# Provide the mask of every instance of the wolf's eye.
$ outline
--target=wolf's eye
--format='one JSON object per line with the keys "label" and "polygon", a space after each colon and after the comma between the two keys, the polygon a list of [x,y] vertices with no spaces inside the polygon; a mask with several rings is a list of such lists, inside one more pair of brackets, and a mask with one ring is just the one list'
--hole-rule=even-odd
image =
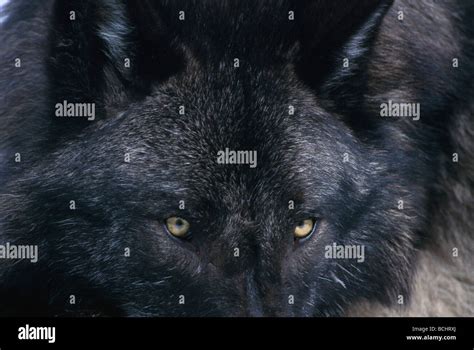
{"label": "wolf's eye", "polygon": [[174,236],[180,238],[185,238],[188,236],[189,232],[190,225],[188,221],[182,218],[178,217],[171,217],[167,219],[166,220],[166,228],[169,233]]}
{"label": "wolf's eye", "polygon": [[315,226],[315,221],[312,219],[307,219],[302,221],[295,227],[294,231],[294,235],[296,239],[303,239],[308,237],[313,233]]}

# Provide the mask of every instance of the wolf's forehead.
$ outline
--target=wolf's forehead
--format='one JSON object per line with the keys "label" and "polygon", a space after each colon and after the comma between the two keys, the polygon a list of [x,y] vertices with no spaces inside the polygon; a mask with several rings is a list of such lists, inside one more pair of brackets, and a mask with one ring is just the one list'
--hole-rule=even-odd
{"label": "wolf's forehead", "polygon": [[282,122],[280,118],[294,114],[291,106],[297,103],[299,93],[292,68],[288,66],[284,66],[277,70],[273,69],[267,69],[263,70],[250,64],[246,64],[240,67],[232,67],[233,62],[221,62],[215,65],[207,65],[193,64],[184,74],[177,78],[164,88],[165,92],[164,98],[157,97],[156,102],[174,111],[178,110],[184,119],[188,117],[197,121],[212,121],[215,125],[238,124],[241,128],[243,123],[249,125],[254,123],[258,124],[276,122]]}

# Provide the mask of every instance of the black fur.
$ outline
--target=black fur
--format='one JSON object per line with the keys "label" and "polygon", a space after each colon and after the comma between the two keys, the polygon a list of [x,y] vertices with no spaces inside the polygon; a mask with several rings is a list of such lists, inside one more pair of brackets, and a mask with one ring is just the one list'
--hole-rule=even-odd
{"label": "black fur", "polygon": [[[453,153],[450,126],[456,124],[454,111],[469,103],[472,96],[472,7],[459,2],[419,1],[216,1],[128,1],[122,0],[77,1],[47,0],[40,4],[16,0],[6,11],[10,15],[1,32],[0,116],[3,126],[0,135],[0,243],[39,244],[39,262],[0,260],[0,315],[33,315],[320,316],[344,315],[349,306],[364,299],[396,306],[399,294],[408,299],[418,253],[431,239],[429,226],[438,196],[438,175],[453,165],[441,162]],[[390,98],[421,103],[421,121],[380,118],[379,106]],[[55,118],[54,104],[64,101],[97,103],[96,120]],[[324,247],[333,243],[365,245],[365,262],[324,259]],[[216,153],[226,148],[258,151],[258,167],[216,164]],[[189,241],[178,241],[164,232],[163,221],[174,214],[190,221],[193,235]],[[321,219],[317,233],[305,242],[295,242],[292,232],[295,223],[309,217]],[[425,9],[446,15],[447,23],[438,23]],[[396,17],[401,6],[408,18],[402,23]],[[22,69],[13,66],[15,57],[22,57]],[[453,57],[459,57],[460,68],[451,68]],[[69,200],[76,200],[77,210],[69,210]],[[23,156],[20,164],[13,161],[17,151]],[[131,58],[131,68],[123,67],[124,58]],[[295,21],[288,21],[288,11],[295,11]],[[350,68],[343,68],[344,57],[350,58]],[[69,295],[76,295],[76,304],[69,304]],[[68,20],[71,11],[76,11],[76,21]],[[404,210],[397,209],[398,200],[404,200]],[[124,162],[124,153],[130,153],[131,163]],[[178,20],[180,10],[185,11],[185,21]],[[240,58],[240,67],[234,69],[234,58]],[[295,106],[295,115],[287,113],[290,105]],[[295,201],[295,210],[289,210],[288,202]],[[185,296],[185,304],[178,304],[179,295]],[[131,257],[124,256],[124,248],[130,248]],[[185,200],[185,209],[179,209],[179,200]],[[239,248],[241,257],[234,257],[234,248]],[[177,113],[185,105],[185,115]]]}

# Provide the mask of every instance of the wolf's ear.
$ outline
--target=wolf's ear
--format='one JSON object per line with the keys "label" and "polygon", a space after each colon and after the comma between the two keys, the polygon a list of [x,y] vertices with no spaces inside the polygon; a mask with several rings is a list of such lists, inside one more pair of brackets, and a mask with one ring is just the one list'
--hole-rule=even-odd
{"label": "wolf's ear", "polygon": [[54,99],[75,102],[95,102],[99,108],[125,98],[139,98],[147,93],[151,83],[165,79],[180,69],[182,58],[178,51],[172,48],[164,27],[160,26],[159,18],[148,0],[136,2],[131,0],[57,0],[53,12],[53,19],[50,31],[49,65],[52,81]]}
{"label": "wolf's ear", "polygon": [[305,81],[321,95],[328,97],[334,97],[344,95],[346,102],[350,103],[351,99],[345,96],[346,91],[349,95],[355,91],[359,91],[358,86],[362,81],[359,74],[363,72],[379,27],[388,9],[392,4],[394,0],[361,0],[357,1],[349,0],[332,1],[328,0],[307,0],[303,7],[304,18],[301,24],[301,50],[300,61],[297,67],[301,77]]}

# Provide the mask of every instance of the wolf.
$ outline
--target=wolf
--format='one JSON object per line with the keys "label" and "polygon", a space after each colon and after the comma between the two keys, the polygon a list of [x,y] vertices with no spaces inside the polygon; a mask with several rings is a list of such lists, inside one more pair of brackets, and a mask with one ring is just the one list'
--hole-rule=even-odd
{"label": "wolf", "polygon": [[[364,316],[369,315],[474,316],[474,173],[473,7],[468,1],[402,0],[239,0],[140,0],[46,0],[41,2],[12,1],[3,9],[0,38],[0,244],[36,246],[38,260],[0,259],[0,316]],[[420,105],[420,118],[382,117],[381,107],[390,101]],[[218,154],[226,149],[255,152],[256,166],[217,162]],[[64,103],[93,105],[95,117],[56,117],[55,105]],[[334,246],[353,249],[364,256],[330,258],[324,251]]]}

